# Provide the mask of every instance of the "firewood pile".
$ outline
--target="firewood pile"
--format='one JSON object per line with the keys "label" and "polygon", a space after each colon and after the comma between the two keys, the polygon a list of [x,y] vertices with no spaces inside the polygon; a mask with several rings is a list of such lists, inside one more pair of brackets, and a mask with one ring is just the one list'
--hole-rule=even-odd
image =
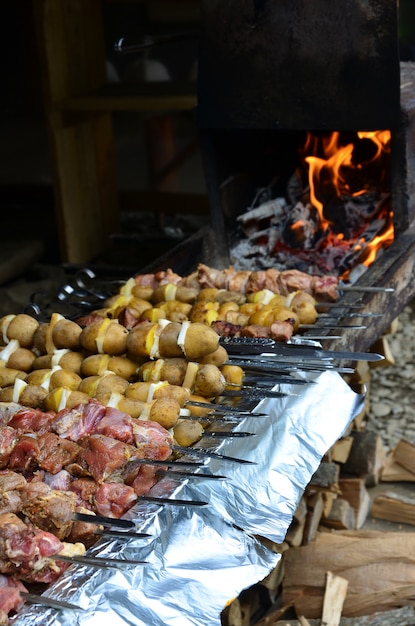
{"label": "firewood pile", "polygon": [[413,310],[409,305],[373,349],[386,355],[381,367],[359,362],[354,375],[349,375],[348,382],[358,392],[366,392],[365,406],[343,435],[328,452],[303,494],[283,544],[267,546],[283,554],[276,568],[266,579],[253,588],[246,590],[225,609],[221,618],[224,626],[365,626],[414,625],[415,621],[415,576],[414,572],[415,524],[415,441],[411,392],[408,388],[407,372],[413,369]]}

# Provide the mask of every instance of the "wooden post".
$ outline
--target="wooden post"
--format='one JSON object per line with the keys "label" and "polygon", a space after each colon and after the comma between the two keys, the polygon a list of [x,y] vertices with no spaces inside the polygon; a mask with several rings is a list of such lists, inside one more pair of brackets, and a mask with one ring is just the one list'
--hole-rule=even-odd
{"label": "wooden post", "polygon": [[66,99],[90,93],[105,84],[106,78],[105,54],[101,6],[101,0],[35,0],[33,6],[40,57],[42,62],[46,112],[48,124],[54,179],[56,214],[62,260],[66,262],[83,264],[102,253],[109,244],[109,235],[118,228],[119,218],[111,113],[102,111],[65,115],[64,104]]}

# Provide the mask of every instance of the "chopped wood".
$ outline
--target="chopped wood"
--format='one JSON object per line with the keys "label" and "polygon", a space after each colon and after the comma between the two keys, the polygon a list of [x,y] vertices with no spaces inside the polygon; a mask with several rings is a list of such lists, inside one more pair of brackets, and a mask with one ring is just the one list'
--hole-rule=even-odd
{"label": "chopped wood", "polygon": [[382,482],[415,482],[415,474],[406,469],[401,465],[394,460],[393,451],[388,454],[380,476]]}
{"label": "chopped wood", "polygon": [[392,452],[393,460],[407,470],[415,475],[415,444],[412,443],[406,440],[401,439],[398,443],[395,448]]}
{"label": "chopped wood", "polygon": [[378,484],[386,456],[386,451],[383,445],[380,435],[372,431],[353,431],[352,435],[353,439],[353,444],[347,461],[342,467],[342,471],[344,475],[356,476],[364,479],[366,487],[371,487]]}
{"label": "chopped wood", "polygon": [[383,367],[388,366],[395,365],[396,361],[389,344],[388,338],[384,335],[377,340],[370,350],[373,352],[378,353],[383,355],[385,359],[378,361],[369,363],[371,368],[378,367]]}
{"label": "chopped wood", "polygon": [[333,501],[338,497],[338,494],[336,493],[331,492],[327,491],[328,492],[322,492],[324,504],[323,511],[323,517],[328,517],[330,514],[333,505]]}
{"label": "chopped wood", "polygon": [[338,440],[332,447],[330,451],[331,462],[332,461],[336,463],[345,463],[349,457],[351,449],[353,442],[353,437],[347,436]]}
{"label": "chopped wood", "polygon": [[348,581],[344,578],[335,575],[329,571],[326,577],[326,584],[323,602],[323,606],[321,626],[338,626],[340,621],[343,606],[347,593],[348,585]]}
{"label": "chopped wood", "polygon": [[293,519],[290,525],[286,534],[285,541],[291,546],[295,546],[297,547],[302,544],[304,531],[306,520],[308,510],[306,500],[303,496],[300,501],[294,514]]}
{"label": "chopped wood", "polygon": [[331,462],[322,462],[312,477],[309,483],[309,487],[316,488],[329,489],[334,491],[338,491],[338,483],[340,470],[339,466],[335,463]]}
{"label": "chopped wood", "polygon": [[355,513],[355,528],[359,529],[362,527],[366,520],[370,511],[370,495],[364,483],[364,480],[360,478],[340,478],[339,482],[339,486],[341,494],[341,498],[348,501]]}
{"label": "chopped wood", "polygon": [[343,609],[343,616],[352,617],[371,614],[381,610],[389,610],[407,605],[415,605],[415,532],[397,532],[354,530],[318,533],[315,540],[307,545],[287,550],[283,555],[285,572],[282,595],[284,605],[292,604],[298,615],[304,615],[308,618],[321,617],[327,570],[348,580],[349,586]]}
{"label": "chopped wood", "polygon": [[383,493],[373,498],[371,513],[373,518],[381,519],[404,524],[415,525],[415,499],[411,499],[392,493]]}
{"label": "chopped wood", "polygon": [[322,516],[324,507],[323,493],[319,492],[308,498],[308,510],[305,522],[302,545],[306,545],[315,539]]}
{"label": "chopped wood", "polygon": [[[346,617],[342,616],[338,626],[414,626],[415,622],[415,612],[414,608],[408,606],[402,608],[366,616],[354,617]],[[254,625],[257,626],[301,626],[300,620],[296,619],[294,620],[286,620],[270,621],[262,623],[262,620]],[[309,626],[321,626],[321,619],[309,619]]]}
{"label": "chopped wood", "polygon": [[355,512],[354,510],[347,500],[340,497],[334,500],[330,513],[327,517],[322,517],[321,522],[323,525],[329,528],[340,529],[355,529]]}

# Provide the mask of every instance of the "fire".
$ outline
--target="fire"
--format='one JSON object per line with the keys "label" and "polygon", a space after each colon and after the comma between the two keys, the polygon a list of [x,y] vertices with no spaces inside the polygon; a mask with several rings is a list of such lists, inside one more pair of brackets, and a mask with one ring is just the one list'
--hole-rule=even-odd
{"label": "fire", "polygon": [[[355,133],[359,141],[365,140],[370,143],[371,150],[367,150],[364,161],[360,161],[355,157],[359,146],[352,142],[342,145],[341,136],[338,131],[333,132],[327,136],[318,138],[309,132],[303,151],[306,155],[310,151],[314,153],[305,157],[305,162],[308,166],[308,178],[311,204],[317,209],[322,228],[327,229],[331,223],[324,214],[324,202],[320,199],[321,191],[325,192],[329,188],[339,198],[343,196],[356,197],[368,192],[370,180],[364,182],[364,176],[353,177],[353,172],[363,173],[364,169],[370,171],[371,167],[386,153],[390,153],[390,130],[360,132]],[[361,186],[356,186],[356,180],[361,181]],[[323,153],[320,157],[317,152]]]}
{"label": "fire", "polygon": [[377,254],[379,250],[390,245],[394,239],[394,229],[392,219],[392,213],[391,216],[391,222],[388,227],[386,231],[382,234],[373,238],[374,239],[368,243],[368,249],[366,257],[362,262],[363,266],[369,267],[376,259]]}

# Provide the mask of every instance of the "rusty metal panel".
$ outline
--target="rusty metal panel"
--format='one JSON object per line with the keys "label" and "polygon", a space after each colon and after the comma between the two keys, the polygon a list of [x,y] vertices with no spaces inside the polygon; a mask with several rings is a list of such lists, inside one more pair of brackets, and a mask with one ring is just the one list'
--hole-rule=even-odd
{"label": "rusty metal panel", "polygon": [[400,85],[397,0],[201,0],[201,29],[197,117],[199,125],[204,128],[253,128],[331,130],[369,130],[398,128],[400,113]]}

